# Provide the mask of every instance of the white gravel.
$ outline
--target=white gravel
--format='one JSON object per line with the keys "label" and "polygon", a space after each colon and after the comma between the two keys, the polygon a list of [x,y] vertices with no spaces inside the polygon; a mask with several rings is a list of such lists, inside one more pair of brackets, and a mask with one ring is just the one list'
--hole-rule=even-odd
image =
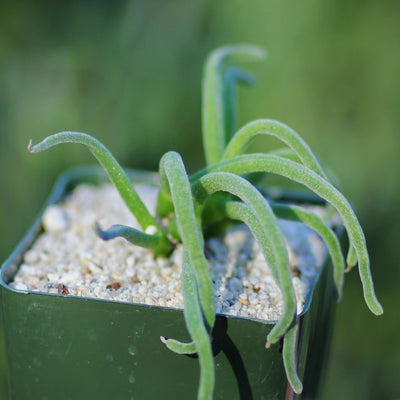
{"label": "white gravel", "polygon": [[[104,229],[116,223],[138,227],[137,223],[119,197],[115,189],[110,185],[99,187],[80,185],[63,203],[49,207],[42,218],[44,232],[25,255],[22,265],[10,286],[19,290],[61,294],[177,308],[184,308],[180,281],[182,254],[182,248],[178,246],[169,259],[153,259],[151,251],[134,246],[120,238],[105,243],[95,235],[94,225],[97,220]],[[279,289],[257,243],[245,226],[231,228],[224,237],[208,239],[204,247],[208,258],[214,286],[216,312],[220,313],[264,320],[277,320],[283,311],[283,300]],[[326,249],[320,238],[303,224],[284,221],[279,221],[288,246],[290,264],[294,270],[293,283],[296,292],[298,312],[302,310],[310,286],[326,255]],[[156,187],[139,185],[135,188],[153,214],[157,192]]]}

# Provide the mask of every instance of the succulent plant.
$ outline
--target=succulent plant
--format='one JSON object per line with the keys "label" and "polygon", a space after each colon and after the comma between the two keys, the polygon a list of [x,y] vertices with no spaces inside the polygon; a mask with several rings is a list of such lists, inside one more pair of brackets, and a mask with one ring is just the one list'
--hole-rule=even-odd
{"label": "succulent plant", "polygon": [[[305,142],[294,130],[280,122],[266,119],[250,122],[236,132],[235,88],[238,82],[250,83],[253,79],[247,72],[232,66],[232,62],[263,59],[265,55],[263,49],[248,45],[235,45],[220,48],[211,53],[206,63],[203,84],[203,140],[207,167],[188,177],[181,155],[175,152],[167,152],[160,161],[160,185],[155,216],[151,215],[139,197],[126,174],[112,155],[100,142],[87,134],[76,132],[61,132],[47,137],[36,145],[29,144],[28,148],[31,153],[39,153],[61,143],[78,143],[86,146],[100,162],[141,227],[141,231],[127,226],[115,225],[106,230],[97,225],[97,232],[105,241],[121,236],[135,245],[152,249],[155,257],[168,257],[178,241],[183,244],[182,287],[184,302],[184,318],[192,343],[183,343],[175,339],[160,337],[167,347],[178,354],[190,354],[197,353],[200,365],[200,378],[197,399],[212,399],[214,388],[215,372],[211,340],[215,317],[212,282],[204,250],[204,235],[212,235],[212,226],[225,226],[227,221],[241,221],[247,224],[259,244],[284,297],[284,312],[266,338],[266,348],[283,339],[283,361],[288,380],[295,393],[302,392],[302,384],[296,372],[295,347],[297,324],[296,300],[292,284],[292,275],[283,236],[278,224],[278,219],[299,221],[315,230],[325,242],[333,263],[334,280],[339,300],[341,295],[344,273],[357,263],[367,305],[374,314],[379,315],[383,310],[375,295],[364,233],[351,206]],[[298,205],[277,204],[262,195],[255,183],[260,173],[280,175],[303,185],[326,201],[326,215],[334,210],[340,215],[349,239],[349,250],[345,261],[336,233],[328,226],[324,219]],[[265,154],[244,154],[246,148],[255,137],[261,135],[274,136],[287,146],[283,149]]]}

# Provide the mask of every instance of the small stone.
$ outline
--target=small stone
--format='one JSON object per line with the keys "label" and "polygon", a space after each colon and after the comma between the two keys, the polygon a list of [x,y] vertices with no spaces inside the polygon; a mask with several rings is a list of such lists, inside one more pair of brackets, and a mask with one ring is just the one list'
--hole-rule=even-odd
{"label": "small stone", "polygon": [[38,277],[33,276],[29,276],[26,281],[28,286],[34,288],[38,287],[40,281]]}
{"label": "small stone", "polygon": [[249,307],[248,306],[247,311],[249,315],[253,315],[256,314],[256,309],[253,307]]}
{"label": "small stone", "polygon": [[47,208],[42,218],[42,223],[43,227],[46,232],[59,232],[67,229],[69,225],[69,221],[67,216],[63,210],[59,206],[53,205]]}
{"label": "small stone", "polygon": [[239,278],[233,277],[229,280],[229,286],[232,292],[236,292],[242,289],[242,283]]}
{"label": "small stone", "polygon": [[246,299],[240,298],[239,297],[239,302],[244,305],[248,306],[249,304],[249,303]]}
{"label": "small stone", "polygon": [[19,283],[16,283],[14,287],[15,287],[15,289],[24,291],[28,290],[28,289],[27,285],[26,285],[22,283],[18,282]]}
{"label": "small stone", "polygon": [[60,280],[59,274],[57,273],[49,273],[48,276],[49,283],[53,283],[52,282]]}
{"label": "small stone", "polygon": [[239,301],[240,299],[243,300],[247,301],[247,297],[248,297],[246,293],[241,293],[239,296]]}
{"label": "small stone", "polygon": [[224,296],[224,300],[228,300],[226,301],[232,300],[234,296],[233,297],[232,291],[231,293],[228,289],[226,292],[225,290]]}
{"label": "small stone", "polygon": [[120,289],[122,285],[121,284],[120,282],[114,282],[106,286],[107,289],[112,290],[116,290]]}
{"label": "small stone", "polygon": [[81,273],[75,270],[70,270],[72,271],[65,272],[61,278],[62,282],[66,285],[69,285],[81,279],[82,277]]}
{"label": "small stone", "polygon": [[128,267],[133,267],[135,265],[136,259],[135,255],[133,254],[132,254],[127,258],[126,262]]}
{"label": "small stone", "polygon": [[58,293],[58,294],[62,294],[67,295],[69,294],[69,292],[66,286],[62,284],[59,284],[57,289]]}
{"label": "small stone", "polygon": [[39,260],[39,256],[38,253],[32,250],[26,253],[24,257],[25,262],[29,264],[32,264],[38,261]]}

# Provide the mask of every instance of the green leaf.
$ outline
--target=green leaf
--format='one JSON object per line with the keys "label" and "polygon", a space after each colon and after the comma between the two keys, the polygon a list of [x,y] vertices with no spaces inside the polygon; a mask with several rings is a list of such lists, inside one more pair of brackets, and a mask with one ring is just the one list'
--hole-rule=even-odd
{"label": "green leaf", "polygon": [[[327,226],[321,218],[311,212],[305,210],[298,206],[290,205],[271,204],[272,209],[277,218],[292,221],[300,222],[305,224],[319,234],[326,244],[333,263],[334,271],[334,279],[337,290],[339,300],[341,295],[343,282],[344,264],[344,260],[338,239],[334,232]],[[230,219],[240,219],[248,225],[253,224],[257,224],[259,220],[252,221],[252,216],[247,214],[251,213],[243,203],[231,201],[220,205],[220,210],[226,214]],[[257,238],[258,242],[263,239]]]}
{"label": "green leaf", "polygon": [[224,117],[224,129],[225,143],[228,143],[231,138],[237,130],[237,122],[238,118],[237,107],[237,87],[238,83],[243,83],[249,85],[254,83],[255,79],[254,75],[235,67],[227,67],[223,76],[224,86],[224,91],[223,95],[224,103],[223,111]]}
{"label": "green leaf", "polygon": [[191,189],[184,165],[179,154],[175,152],[168,152],[162,158],[160,162],[160,168],[161,190],[169,190],[171,195],[175,213],[177,227],[183,244],[184,249],[187,253],[196,278],[196,282],[198,287],[200,300],[205,317],[210,329],[213,327],[215,320],[214,299],[212,282],[207,261],[204,254],[204,240],[198,222],[196,218]]}
{"label": "green leaf", "polygon": [[258,136],[264,135],[273,136],[287,144],[295,153],[304,165],[326,178],[325,174],[317,159],[305,141],[292,129],[286,125],[278,121],[266,119],[259,120],[253,121],[243,127],[237,132],[228,145],[224,154],[223,159],[231,158],[244,153],[249,144]]}
{"label": "green leaf", "polygon": [[178,354],[187,355],[194,354],[197,352],[196,345],[194,342],[189,342],[187,343],[181,342],[177,340],[163,337],[160,337],[161,341],[165,344],[168,349]]}
{"label": "green leaf", "polygon": [[297,364],[296,360],[297,350],[297,339],[298,323],[295,323],[287,332],[284,338],[282,355],[286,374],[288,381],[291,387],[296,394],[300,394],[303,390],[303,386],[301,381],[297,373]]}
{"label": "green leaf", "polygon": [[285,306],[284,311],[281,317],[269,334],[267,338],[268,343],[272,344],[276,342],[281,338],[293,321],[296,315],[296,300],[291,279],[291,272],[284,240],[276,219],[267,201],[255,187],[242,177],[229,173],[220,172],[207,174],[201,177],[192,187],[193,194],[197,203],[197,212],[201,213],[201,207],[207,197],[219,191],[224,191],[232,194],[240,198],[247,206],[250,211],[249,215],[247,214],[239,215],[239,219],[246,218],[246,222],[256,237],[263,251],[265,257],[282,292]]}
{"label": "green leaf", "polygon": [[299,206],[293,205],[271,204],[271,206],[276,216],[281,219],[292,221],[302,222],[303,223],[315,231],[322,239],[326,245],[332,261],[334,274],[334,280],[338,297],[338,301],[340,300],[342,292],[344,268],[345,268],[344,258],[341,249],[339,241],[335,234],[324,222],[320,217],[309,211],[305,210]]}
{"label": "green leaf", "polygon": [[112,226],[106,230],[103,230],[97,222],[95,228],[97,233],[100,238],[107,241],[119,237],[121,237],[127,240],[131,243],[137,246],[150,249],[157,253],[160,239],[157,235],[153,234],[147,234],[140,231],[134,228],[128,226],[116,224]]}
{"label": "green leaf", "polygon": [[184,314],[186,326],[193,341],[195,343],[200,365],[200,379],[198,391],[198,400],[212,400],[215,381],[215,370],[211,342],[209,334],[203,320],[203,314],[201,309],[199,296],[197,291],[195,275],[189,254],[186,248],[183,255],[182,278],[182,289],[184,300]]}
{"label": "green leaf", "polygon": [[249,45],[234,45],[219,48],[213,51],[208,58],[206,62],[203,78],[202,120],[203,126],[203,143],[207,165],[220,161],[224,152],[227,138],[230,134],[226,132],[224,107],[227,103],[224,94],[226,95],[226,91],[224,91],[224,69],[228,61],[255,60],[259,60],[265,58],[265,51],[258,47]]}
{"label": "green leaf", "polygon": [[39,153],[44,151],[59,144],[66,143],[71,143],[80,144],[86,146],[97,159],[105,170],[118,191],[121,197],[144,231],[151,226],[157,229],[160,253],[169,253],[171,248],[171,244],[160,226],[150,213],[134,189],[130,180],[122,168],[107,148],[96,139],[85,133],[65,131],[47,137],[34,146],[31,141],[28,146],[28,150],[32,153]]}
{"label": "green leaf", "polygon": [[298,163],[274,155],[256,154],[239,156],[223,161],[207,168],[192,176],[191,180],[192,185],[196,185],[203,175],[211,172],[224,171],[231,172],[239,175],[254,172],[265,172],[274,173],[285,177],[304,185],[324,199],[334,207],[340,214],[349,236],[350,241],[354,247],[358,259],[360,276],[363,287],[364,298],[368,307],[374,314],[379,315],[383,313],[383,309],[376,297],[371,274],[369,258],[364,234],[356,216],[349,203],[346,199],[334,186],[312,170]]}

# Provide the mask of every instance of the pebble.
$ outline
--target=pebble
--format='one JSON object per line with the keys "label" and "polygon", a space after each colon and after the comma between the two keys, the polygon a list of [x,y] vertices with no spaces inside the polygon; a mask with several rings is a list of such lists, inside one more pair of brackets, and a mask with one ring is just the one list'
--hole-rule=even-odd
{"label": "pebble", "polygon": [[24,291],[28,290],[28,286],[23,283],[19,282],[17,282],[16,284],[15,282],[14,288],[18,290]]}
{"label": "pebble", "polygon": [[46,232],[60,232],[66,230],[68,227],[69,223],[67,214],[57,205],[50,205],[46,210],[44,214],[42,219],[42,223],[43,227]]}
{"label": "pebble", "polygon": [[39,257],[38,253],[34,251],[29,251],[25,254],[24,258],[26,263],[34,263],[38,261]]}
{"label": "pebble", "polygon": [[[93,227],[96,220],[106,227],[115,224],[124,224],[141,229],[111,184],[96,188],[89,185],[80,185],[64,202],[46,209],[43,218],[44,232],[25,255],[23,263],[10,286],[18,290],[58,293],[59,287],[63,285],[63,293],[72,296],[95,297],[116,301],[140,303],[183,309],[183,300],[180,277],[183,251],[179,244],[168,260],[160,259],[155,260],[150,250],[139,248],[122,239],[104,242],[95,235]],[[207,240],[205,246],[213,282],[215,307],[217,312],[229,315],[267,320],[277,320],[283,311],[283,299],[280,291],[259,247],[247,227],[237,226],[228,230],[224,236]],[[302,224],[284,221],[279,221],[280,226],[284,234],[289,253],[289,259],[300,273],[300,277],[293,277],[293,285],[296,293],[298,312],[302,310],[309,289],[315,276],[327,253],[324,244],[316,234]],[[139,184],[136,188],[145,205],[154,213],[158,188]],[[145,232],[154,233],[155,227],[149,227]]]}
{"label": "pebble", "polygon": [[145,231],[146,234],[150,235],[154,235],[157,231],[156,227],[152,225],[151,225],[147,227]]}

